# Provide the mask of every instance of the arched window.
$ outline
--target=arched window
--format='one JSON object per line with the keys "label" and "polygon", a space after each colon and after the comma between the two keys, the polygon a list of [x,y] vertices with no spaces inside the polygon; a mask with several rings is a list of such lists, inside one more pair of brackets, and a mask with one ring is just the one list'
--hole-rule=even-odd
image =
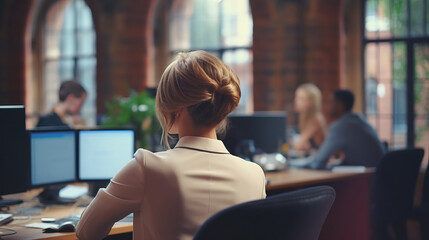
{"label": "arched window", "polygon": [[251,48],[252,44],[253,24],[249,4],[249,0],[175,0],[171,9],[170,28],[170,39],[169,44],[172,55],[179,51],[200,50],[205,50],[215,55],[221,59],[227,64],[232,67],[240,79],[241,83],[242,98],[236,112],[253,112],[253,81],[252,64],[253,60]]}
{"label": "arched window", "polygon": [[81,116],[86,120],[86,124],[91,125],[95,125],[96,121],[96,77],[95,34],[91,10],[86,4],[84,0],[60,0],[51,7],[47,13],[43,33],[42,55],[44,66],[42,77],[41,95],[43,110],[47,112],[51,111],[53,106],[58,102],[58,90],[62,81],[73,79],[78,80],[84,87],[88,93],[86,101],[81,112]]}

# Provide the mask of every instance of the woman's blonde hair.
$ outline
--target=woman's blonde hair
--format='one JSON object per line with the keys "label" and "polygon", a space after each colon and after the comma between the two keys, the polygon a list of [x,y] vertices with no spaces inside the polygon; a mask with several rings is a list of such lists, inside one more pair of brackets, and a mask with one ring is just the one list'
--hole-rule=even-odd
{"label": "woman's blonde hair", "polygon": [[301,90],[306,94],[308,98],[311,103],[311,107],[309,108],[307,112],[300,114],[299,119],[299,127],[300,129],[304,129],[309,119],[315,116],[316,116],[317,113],[321,113],[322,96],[321,93],[320,89],[315,85],[310,83],[300,85],[297,89],[297,90]]}
{"label": "woman's blonde hair", "polygon": [[168,135],[175,121],[176,113],[182,108],[186,108],[196,126],[224,128],[226,116],[237,107],[241,96],[238,77],[232,70],[219,59],[212,55],[204,51],[194,51],[186,53],[179,53],[172,62],[165,70],[160,80],[157,91],[156,100],[156,108],[157,116],[163,129],[163,134],[162,141],[169,149],[168,142]]}

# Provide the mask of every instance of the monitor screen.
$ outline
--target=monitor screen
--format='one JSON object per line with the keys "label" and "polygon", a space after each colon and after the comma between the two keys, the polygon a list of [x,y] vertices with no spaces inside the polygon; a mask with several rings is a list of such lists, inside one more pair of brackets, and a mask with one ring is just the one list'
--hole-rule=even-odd
{"label": "monitor screen", "polygon": [[228,126],[226,135],[223,141],[228,150],[233,154],[239,154],[237,148],[244,140],[253,140],[256,148],[260,151],[266,153],[271,153],[278,152],[281,144],[286,143],[286,120],[287,118],[286,113],[270,112],[257,112],[251,115],[232,115],[228,117]]}
{"label": "monitor screen", "polygon": [[107,130],[79,130],[79,179],[83,181],[96,180],[110,180],[129,160],[133,158],[134,150],[134,131],[128,129],[114,130],[111,129]]}
{"label": "monitor screen", "polygon": [[43,130],[39,131],[35,130],[30,132],[31,165],[31,185],[34,186],[63,183],[76,181],[76,133],[72,130],[53,131]]}
{"label": "monitor screen", "polygon": [[0,106],[0,195],[3,195],[24,192],[29,189],[29,169],[28,144],[26,136],[25,121],[25,110],[24,106]]}

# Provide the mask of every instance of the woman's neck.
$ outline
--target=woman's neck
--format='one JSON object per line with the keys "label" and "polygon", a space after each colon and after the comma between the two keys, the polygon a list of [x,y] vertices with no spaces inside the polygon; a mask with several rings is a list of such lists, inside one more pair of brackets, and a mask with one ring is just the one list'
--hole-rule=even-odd
{"label": "woman's neck", "polygon": [[181,129],[179,132],[179,138],[187,136],[204,137],[206,138],[217,139],[216,130],[216,128],[197,128],[199,127],[194,128],[190,127],[190,128]]}

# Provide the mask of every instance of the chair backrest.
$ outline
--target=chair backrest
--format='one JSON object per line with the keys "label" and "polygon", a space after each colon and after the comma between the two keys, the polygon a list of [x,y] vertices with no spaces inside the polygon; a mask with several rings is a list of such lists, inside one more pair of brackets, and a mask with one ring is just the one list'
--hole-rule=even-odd
{"label": "chair backrest", "polygon": [[391,223],[404,220],[411,212],[413,205],[413,201],[417,179],[419,173],[422,160],[424,153],[424,149],[404,149],[406,150],[391,151],[384,156],[377,167],[372,190],[373,206],[373,220],[375,224],[382,223]]}
{"label": "chair backrest", "polygon": [[227,239],[239,240],[244,239],[249,240],[264,239],[277,240],[275,239],[317,240],[324,222],[335,199],[335,190],[328,186],[319,186],[290,192],[273,196],[266,199],[244,203],[227,208],[215,214],[211,217],[200,227],[195,236],[194,240]]}

